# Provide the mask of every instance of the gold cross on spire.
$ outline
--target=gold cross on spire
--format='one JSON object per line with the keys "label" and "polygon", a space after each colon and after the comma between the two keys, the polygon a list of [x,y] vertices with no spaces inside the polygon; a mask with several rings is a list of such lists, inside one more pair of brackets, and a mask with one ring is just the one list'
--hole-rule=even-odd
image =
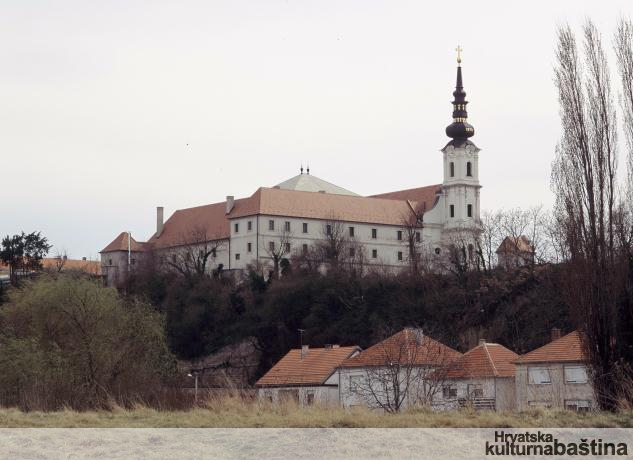
{"label": "gold cross on spire", "polygon": [[461,52],[464,50],[458,45],[457,49],[456,47],[457,55],[457,63],[460,64],[461,62]]}

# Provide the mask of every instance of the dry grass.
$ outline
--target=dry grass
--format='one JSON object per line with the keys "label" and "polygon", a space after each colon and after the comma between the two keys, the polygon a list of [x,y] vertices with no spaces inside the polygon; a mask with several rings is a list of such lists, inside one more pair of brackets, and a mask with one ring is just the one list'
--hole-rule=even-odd
{"label": "dry grass", "polygon": [[55,427],[146,428],[150,427],[163,428],[174,427],[201,428],[242,427],[266,427],[270,428],[293,427],[383,427],[393,428],[414,427],[482,427],[486,428],[497,427],[633,427],[633,412],[579,414],[565,411],[535,410],[519,414],[505,413],[463,411],[444,413],[435,413],[424,409],[412,410],[396,415],[383,415],[361,409],[349,410],[320,407],[301,408],[291,403],[278,406],[260,402],[247,402],[237,398],[224,398],[220,400],[209,400],[198,408],[185,411],[161,411],[140,406],[131,410],[117,409],[110,411],[99,411],[79,412],[68,410],[53,412],[23,412],[17,409],[0,409],[0,428],[11,427]]}

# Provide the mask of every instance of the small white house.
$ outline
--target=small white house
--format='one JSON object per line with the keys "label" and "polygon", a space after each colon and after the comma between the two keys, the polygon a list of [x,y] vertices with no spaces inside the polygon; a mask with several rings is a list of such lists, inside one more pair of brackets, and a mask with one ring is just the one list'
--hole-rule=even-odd
{"label": "small white house", "polygon": [[486,342],[482,339],[478,346],[470,350],[455,361],[444,371],[440,371],[433,376],[441,383],[441,391],[434,392],[433,399],[433,408],[437,410],[449,410],[468,406],[477,409],[484,409],[502,411],[514,410],[516,406],[515,387],[515,366],[513,362],[519,357],[516,353],[499,344]]}
{"label": "small white house", "polygon": [[256,383],[258,398],[276,404],[285,400],[291,400],[303,406],[317,403],[324,405],[336,406],[339,402],[339,394],[338,379],[335,373],[336,368],[346,359],[355,355],[360,349],[355,346],[341,347],[337,345],[327,345],[323,348],[313,348],[305,345],[300,349],[292,349],[263,376]]}
{"label": "small white house", "polygon": [[516,366],[516,381],[517,409],[521,411],[533,407],[544,407],[561,408],[578,411],[588,411],[596,408],[595,392],[589,378],[587,364],[587,359],[583,349],[581,334],[577,331],[572,332],[560,338],[560,330],[553,329],[551,342],[518,358],[515,362]]}

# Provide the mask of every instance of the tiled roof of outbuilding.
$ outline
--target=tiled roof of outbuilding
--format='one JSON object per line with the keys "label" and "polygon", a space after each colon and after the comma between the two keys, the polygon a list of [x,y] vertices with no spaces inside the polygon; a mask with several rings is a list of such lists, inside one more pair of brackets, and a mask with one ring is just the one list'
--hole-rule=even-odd
{"label": "tiled roof of outbuilding", "polygon": [[322,385],[340,364],[344,360],[360,349],[356,346],[338,347],[334,346],[330,348],[309,348],[302,358],[300,349],[292,349],[265,374],[255,385],[259,386],[313,385]]}
{"label": "tiled roof of outbuilding", "polygon": [[493,377],[514,377],[515,373],[515,366],[513,362],[518,358],[517,354],[503,346],[495,343],[483,343],[465,353],[451,364],[446,373],[447,378],[470,378]]}
{"label": "tiled roof of outbuilding", "polygon": [[579,362],[586,361],[586,356],[583,350],[582,338],[578,331],[574,331],[566,335],[543,346],[521,356],[514,362],[517,364],[543,362]]}

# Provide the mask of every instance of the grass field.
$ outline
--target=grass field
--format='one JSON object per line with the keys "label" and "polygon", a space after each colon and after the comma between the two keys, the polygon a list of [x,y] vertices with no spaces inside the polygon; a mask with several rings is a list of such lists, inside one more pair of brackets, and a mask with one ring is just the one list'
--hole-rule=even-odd
{"label": "grass field", "polygon": [[199,408],[186,411],[161,411],[140,406],[133,409],[115,409],[111,411],[78,412],[67,410],[52,412],[23,412],[16,409],[0,409],[0,428],[17,427],[58,427],[161,428],[184,427],[188,428],[259,427],[275,428],[288,427],[387,427],[394,428],[417,427],[485,427],[523,428],[532,427],[590,427],[602,428],[613,427],[633,427],[633,412],[579,414],[567,411],[535,410],[519,414],[465,411],[437,413],[421,409],[394,415],[384,415],[364,410],[350,411],[338,408],[313,407],[302,408],[292,404],[277,406],[261,403],[246,402],[236,399],[226,399],[219,401],[210,401]]}

